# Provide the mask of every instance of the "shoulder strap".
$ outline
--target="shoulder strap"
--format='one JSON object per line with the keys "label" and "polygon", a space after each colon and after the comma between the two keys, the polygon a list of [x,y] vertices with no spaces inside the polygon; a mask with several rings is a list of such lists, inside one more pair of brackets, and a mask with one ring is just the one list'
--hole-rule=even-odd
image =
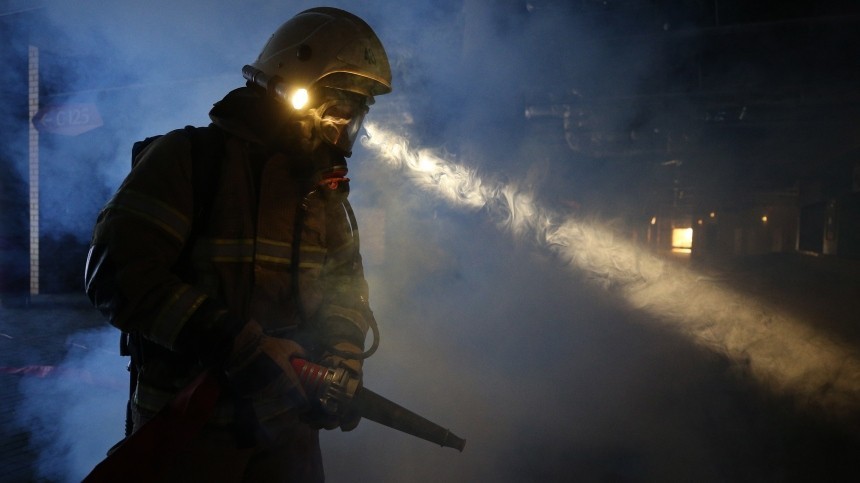
{"label": "shoulder strap", "polygon": [[214,125],[203,127],[186,126],[185,130],[191,142],[192,168],[192,182],[194,210],[191,232],[185,246],[191,244],[200,232],[201,225],[209,218],[220,178],[222,160],[224,149],[224,134],[221,129]]}
{"label": "shoulder strap", "polygon": [[174,269],[185,278],[192,276],[190,255],[197,239],[202,232],[211,215],[215,197],[218,187],[223,162],[225,138],[223,131],[214,125],[206,127],[186,126],[185,131],[191,142],[192,169],[193,211],[190,231]]}

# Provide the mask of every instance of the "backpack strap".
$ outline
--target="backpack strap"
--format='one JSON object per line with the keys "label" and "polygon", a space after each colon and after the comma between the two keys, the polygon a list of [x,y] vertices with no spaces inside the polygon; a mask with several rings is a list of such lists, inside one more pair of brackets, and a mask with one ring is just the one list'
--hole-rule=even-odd
{"label": "backpack strap", "polygon": [[184,247],[192,246],[211,215],[215,196],[219,183],[224,154],[225,136],[221,129],[213,124],[207,127],[186,126],[185,130],[191,142],[192,168],[192,182],[194,210],[191,229],[189,236]]}
{"label": "backpack strap", "polygon": [[225,135],[221,129],[214,125],[206,127],[185,126],[185,131],[191,143],[193,206],[191,229],[180,254],[174,270],[189,281],[193,274],[191,267],[191,251],[211,216],[215,197],[218,187],[224,155]]}

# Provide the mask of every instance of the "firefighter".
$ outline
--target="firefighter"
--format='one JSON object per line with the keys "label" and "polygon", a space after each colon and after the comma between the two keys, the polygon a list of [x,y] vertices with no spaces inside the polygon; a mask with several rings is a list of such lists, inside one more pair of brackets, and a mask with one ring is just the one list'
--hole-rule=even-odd
{"label": "firefighter", "polygon": [[[296,355],[332,367],[344,367],[360,378],[366,334],[374,323],[357,243],[357,229],[347,197],[346,162],[364,117],[377,96],[391,92],[391,73],[385,50],[373,30],[359,17],[336,8],[313,8],[295,15],[273,34],[255,61],[243,69],[247,84],[227,94],[210,112],[211,124],[194,137],[182,128],[155,139],[136,157],[135,166],[100,214],[95,227],[85,276],[87,295],[114,326],[131,335],[132,362],[139,371],[131,405],[133,432],[139,429],[204,370],[217,369],[224,386],[210,421],[167,466],[165,481],[323,481],[318,429],[353,429],[359,421],[355,416],[327,414],[308,400],[289,362]],[[213,185],[211,199],[195,195],[206,188],[207,177]],[[216,170],[217,176],[195,176],[194,169]],[[207,153],[201,168],[200,153]]]}

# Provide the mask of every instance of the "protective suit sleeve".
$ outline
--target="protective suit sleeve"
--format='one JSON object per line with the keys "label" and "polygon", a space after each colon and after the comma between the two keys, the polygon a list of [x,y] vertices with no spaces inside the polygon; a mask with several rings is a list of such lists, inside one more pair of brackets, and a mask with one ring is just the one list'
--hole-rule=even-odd
{"label": "protective suit sleeve", "polygon": [[214,346],[223,345],[227,334],[238,331],[241,324],[199,290],[179,277],[174,269],[190,233],[194,209],[193,204],[191,142],[181,129],[167,134],[152,142],[139,156],[134,168],[99,215],[94,231],[85,274],[85,286],[88,297],[118,329],[130,332],[137,332],[146,338],[169,349],[181,352],[211,352],[219,350]]}
{"label": "protective suit sleeve", "polygon": [[358,252],[357,235],[357,227],[353,227],[347,214],[348,206],[344,200],[343,204],[333,202],[327,207],[326,222],[328,249],[322,273],[324,288],[324,298],[317,324],[318,338],[325,345],[331,347],[346,343],[354,347],[350,350],[360,353],[364,346],[364,341],[369,328],[371,314],[368,303],[368,287],[364,274],[361,256]]}

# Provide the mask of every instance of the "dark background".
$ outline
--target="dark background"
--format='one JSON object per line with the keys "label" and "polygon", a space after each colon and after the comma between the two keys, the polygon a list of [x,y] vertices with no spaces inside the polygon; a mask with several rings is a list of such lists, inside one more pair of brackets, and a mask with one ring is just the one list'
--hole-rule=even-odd
{"label": "dark background", "polygon": [[[488,181],[517,188],[576,227],[598,227],[573,260],[529,231],[518,235],[498,225],[491,208],[467,210],[415,185],[413,175],[377,162],[378,152],[360,145],[350,162],[352,197],[361,227],[372,301],[383,335],[380,351],[367,365],[366,385],[446,426],[469,441],[462,455],[364,421],[353,433],[327,432],[322,437],[330,481],[855,481],[860,450],[857,304],[860,287],[860,148],[856,122],[860,92],[860,3],[849,1],[450,0],[429,2],[332,2],[365,17],[384,41],[393,67],[395,93],[379,98],[368,119]],[[82,300],[82,270],[94,217],[128,171],[132,142],[188,124],[205,125],[210,105],[241,82],[241,66],[253,60],[272,30],[310,2],[75,2],[0,2],[0,291],[0,366],[52,365],[80,371],[116,370],[108,379],[40,378],[3,373],[2,452],[26,480],[78,481],[117,438],[116,408],[123,404],[123,360],[116,353],[116,333]],[[75,136],[40,131],[40,294],[29,292],[27,48],[40,48],[40,107],[78,103],[96,107],[104,124]],[[612,277],[612,252],[676,266],[638,291]],[[694,228],[691,253],[672,252],[673,228]]]}

